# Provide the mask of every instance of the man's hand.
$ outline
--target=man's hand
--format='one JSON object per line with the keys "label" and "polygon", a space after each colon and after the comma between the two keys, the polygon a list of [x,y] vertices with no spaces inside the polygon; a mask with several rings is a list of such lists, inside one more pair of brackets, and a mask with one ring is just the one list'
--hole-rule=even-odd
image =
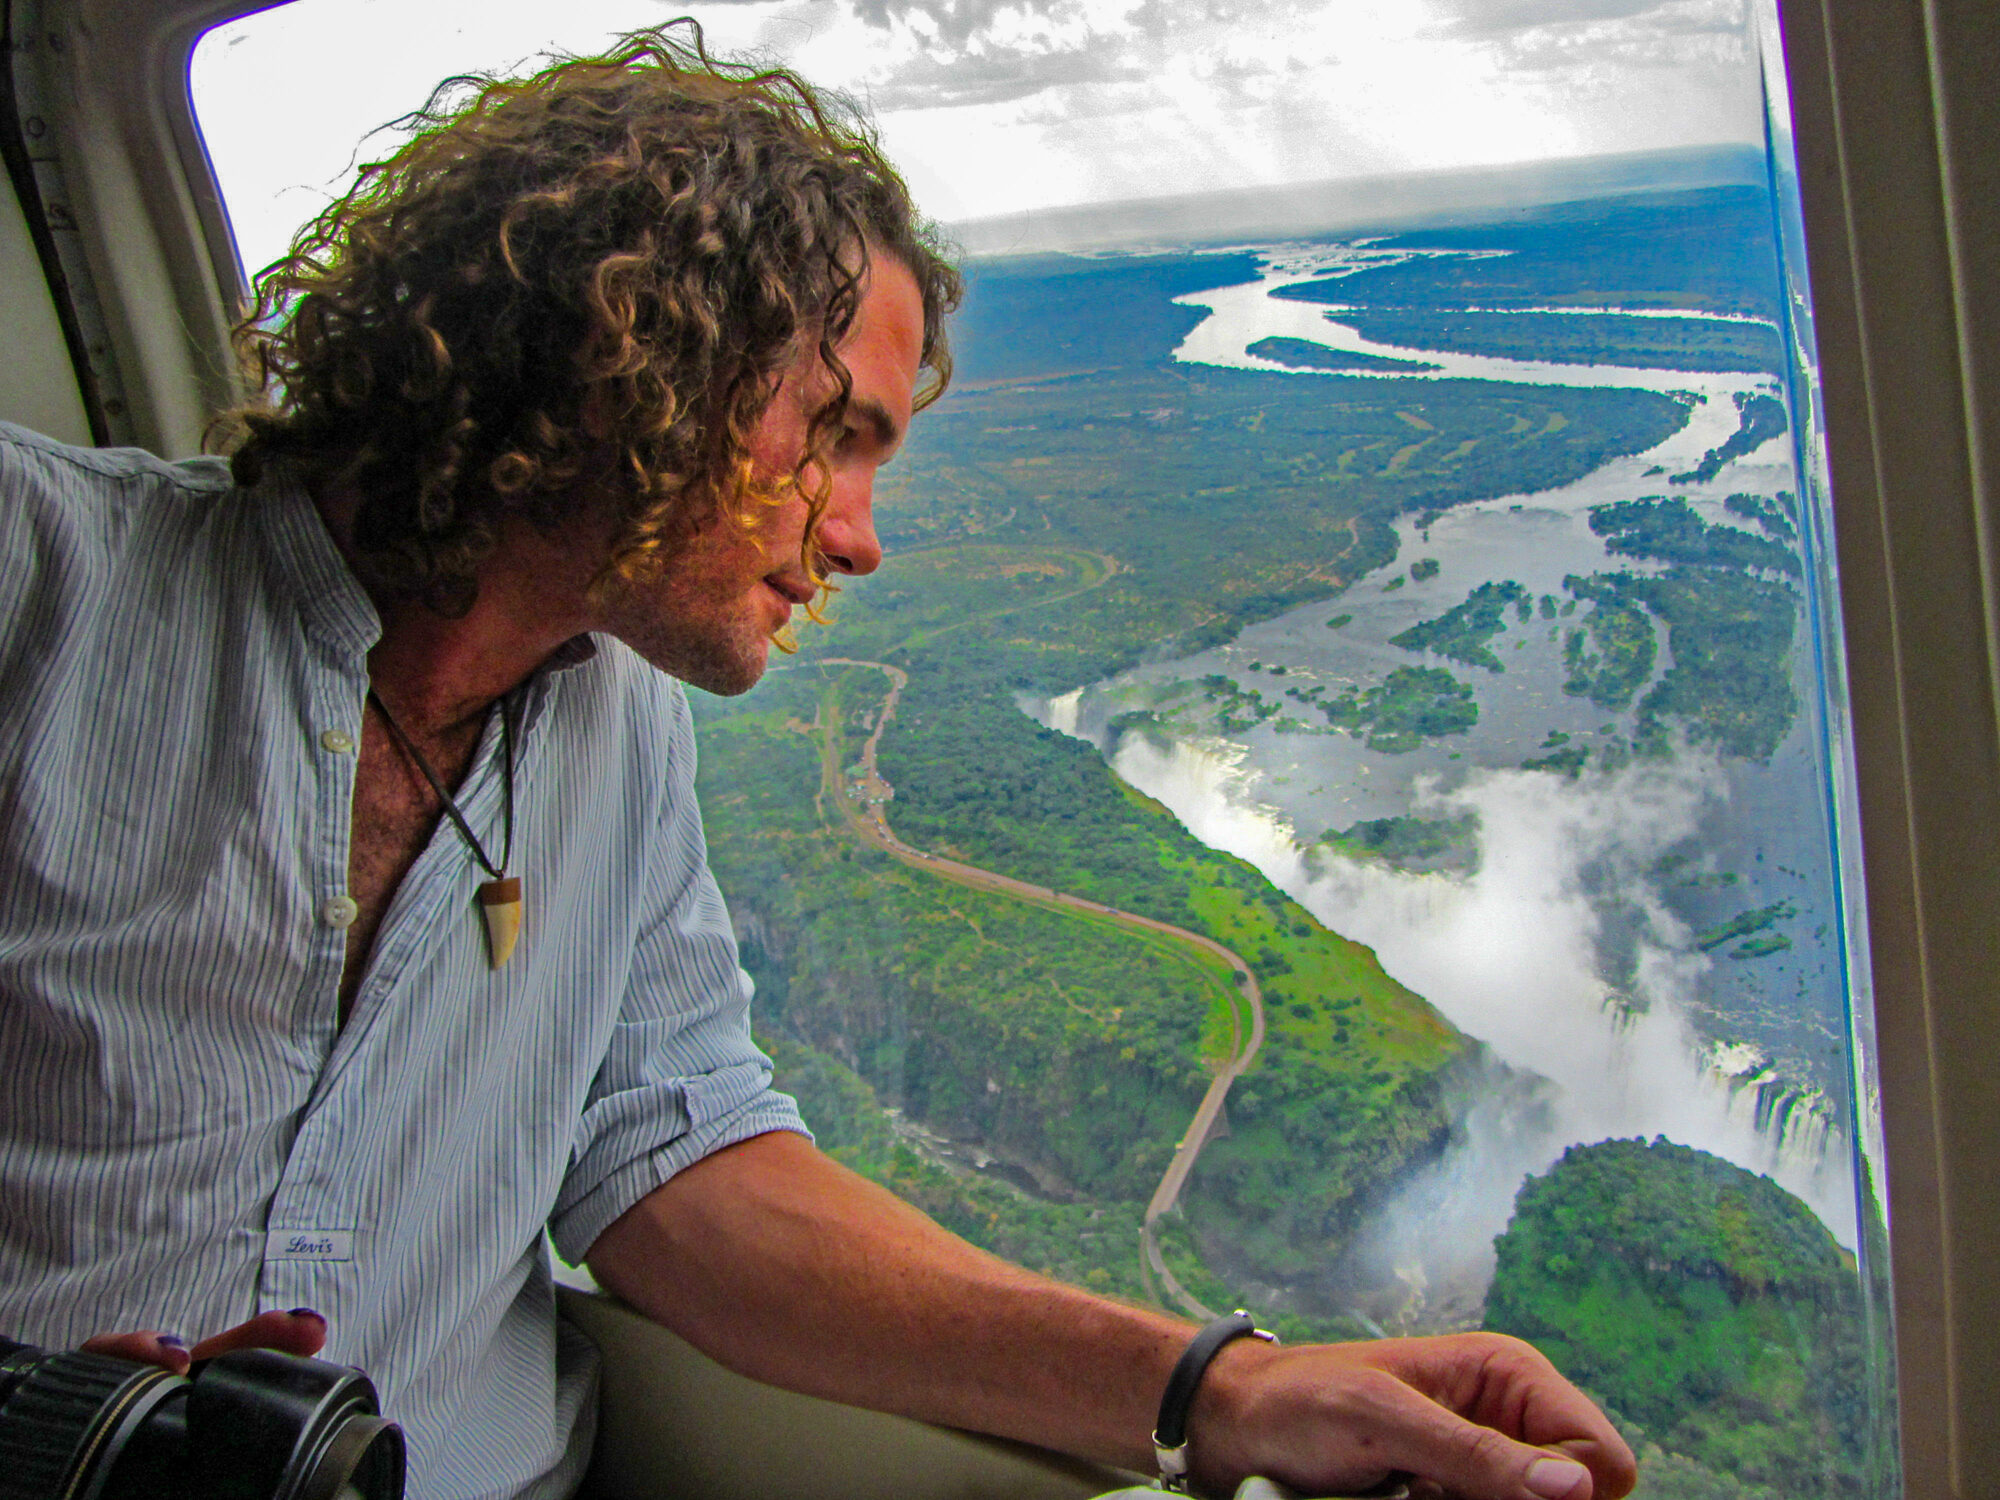
{"label": "man's hand", "polygon": [[1307,1495],[1352,1494],[1374,1487],[1395,1471],[1418,1477],[1421,1487],[1471,1500],[1618,1500],[1637,1480],[1634,1456],[1599,1411],[1530,1345],[1497,1335],[1471,1334],[1285,1349],[1239,1340],[1219,1353],[1198,1391],[1190,1423],[1190,1456],[1202,1487],[1227,1494],[1246,1473],[1263,1474]]}
{"label": "man's hand", "polygon": [[185,1375],[193,1362],[243,1348],[267,1348],[302,1356],[316,1355],[325,1343],[327,1326],[323,1317],[310,1309],[268,1312],[189,1347],[174,1334],[148,1331],[95,1337],[82,1344],[84,1350],[162,1367],[178,1375]]}

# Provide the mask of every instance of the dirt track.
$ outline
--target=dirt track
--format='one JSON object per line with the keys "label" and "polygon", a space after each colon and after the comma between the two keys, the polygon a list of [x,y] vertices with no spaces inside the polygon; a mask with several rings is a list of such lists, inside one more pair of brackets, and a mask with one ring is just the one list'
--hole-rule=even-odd
{"label": "dirt track", "polygon": [[1266,1036],[1262,993],[1253,971],[1238,954],[1205,935],[914,848],[896,837],[884,811],[894,792],[877,770],[877,749],[909,677],[902,670],[885,663],[844,658],[824,658],[825,666],[848,666],[882,671],[892,684],[861,753],[861,776],[851,783],[839,761],[833,733],[822,734],[822,782],[849,825],[863,841],[910,866],[969,887],[1017,898],[1046,908],[1082,915],[1185,942],[1228,963],[1247,1002],[1252,1020],[1247,1038],[1243,1035],[1239,1007],[1232,1005],[1232,1056],[1215,1073],[1145,1210],[1141,1233],[1142,1270],[1161,1295],[1195,1317],[1208,1318],[1216,1315],[1180,1286],[1166,1266],[1155,1235],[1156,1221],[1175,1207],[1194,1164],[1211,1135],[1232,1083],[1252,1064]]}

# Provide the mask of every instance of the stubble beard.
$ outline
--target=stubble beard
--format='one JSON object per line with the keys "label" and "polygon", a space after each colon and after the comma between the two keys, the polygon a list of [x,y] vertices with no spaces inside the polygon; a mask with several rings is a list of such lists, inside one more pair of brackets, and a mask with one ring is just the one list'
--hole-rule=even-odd
{"label": "stubble beard", "polygon": [[759,683],[768,665],[772,637],[750,599],[711,595],[701,586],[709,580],[698,576],[658,591],[642,591],[627,598],[606,623],[612,633],[651,666],[690,685],[721,696],[740,696]]}
{"label": "stubble beard", "polygon": [[658,626],[641,633],[620,632],[620,638],[649,664],[689,685],[723,697],[741,696],[757,685],[769,664],[770,636],[758,632],[748,622],[731,622],[729,629],[712,631],[680,630]]}

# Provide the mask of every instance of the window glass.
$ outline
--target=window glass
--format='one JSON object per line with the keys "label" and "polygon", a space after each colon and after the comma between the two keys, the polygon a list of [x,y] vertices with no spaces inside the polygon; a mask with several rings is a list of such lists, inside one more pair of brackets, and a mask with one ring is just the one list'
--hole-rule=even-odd
{"label": "window glass", "polygon": [[[1496,1328],[1533,1338],[1626,1425],[1654,1494],[1889,1494],[1895,1487],[1874,1086],[1812,341],[1775,14],[1768,1],[1441,0],[1384,8],[1298,0],[811,3],[720,5],[701,14],[718,51],[759,48],[865,100],[923,204],[964,246],[970,293],[954,330],[958,378],[883,478],[876,510],[889,557],[744,698],[702,698],[702,793],[715,864],[758,987],[758,1030],[826,1148],[984,1246],[1058,1276],[1198,1315],[1243,1304],[1295,1339]],[[195,57],[195,96],[250,266],[266,263],[352,166],[354,140],[419,103],[429,82],[656,20],[651,5],[462,6],[304,1],[213,32]],[[286,59],[331,56],[318,97]]]}

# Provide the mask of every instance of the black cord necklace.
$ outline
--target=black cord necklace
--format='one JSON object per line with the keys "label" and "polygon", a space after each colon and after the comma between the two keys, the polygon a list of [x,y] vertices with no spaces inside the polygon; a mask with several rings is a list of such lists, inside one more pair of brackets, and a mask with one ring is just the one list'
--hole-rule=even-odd
{"label": "black cord necklace", "polygon": [[511,860],[514,817],[515,748],[511,698],[501,699],[502,737],[505,767],[503,841],[502,858],[496,866],[431,767],[371,686],[367,695],[392,737],[427,782],[474,857],[491,878],[478,886],[475,894],[485,922],[490,966],[496,969],[507,963],[518,941],[522,920],[522,882],[518,876],[508,876],[506,869]]}

